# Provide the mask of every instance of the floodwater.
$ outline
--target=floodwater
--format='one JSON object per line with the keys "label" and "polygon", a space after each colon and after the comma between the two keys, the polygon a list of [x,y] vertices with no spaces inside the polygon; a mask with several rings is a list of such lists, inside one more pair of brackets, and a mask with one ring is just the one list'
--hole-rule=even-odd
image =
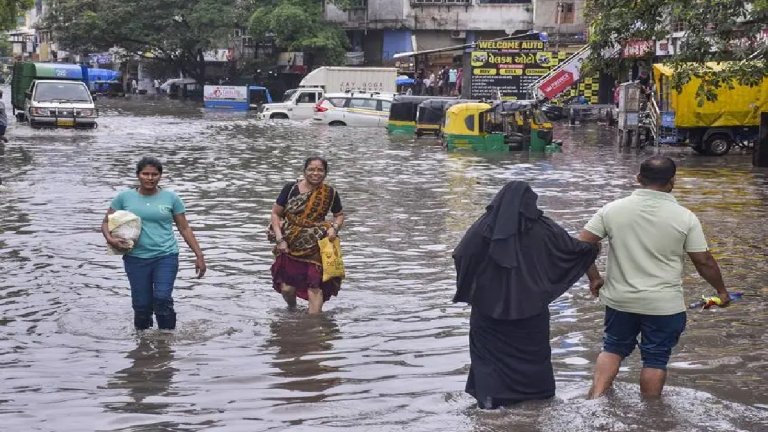
{"label": "floodwater", "polygon": [[[677,147],[660,150],[680,162],[676,198],[699,215],[731,290],[745,291],[745,299],[726,309],[690,312],[687,331],[673,357],[664,398],[645,402],[638,395],[639,356],[637,352],[623,365],[613,395],[596,400],[584,400],[600,345],[602,309],[589,295],[584,279],[552,305],[552,349],[558,389],[554,400],[527,403],[494,412],[480,412],[463,389],[468,367],[468,307],[451,303],[455,282],[450,253],[463,233],[503,184],[512,179],[530,181],[545,212],[574,234],[603,203],[630,193],[639,161],[658,150],[619,150],[612,145],[613,132],[598,125],[558,126],[557,135],[565,140],[563,153],[551,155],[505,154],[448,154],[432,141],[390,138],[382,130],[320,127],[311,124],[262,122],[245,113],[207,113],[192,104],[138,97],[132,100],[100,100],[100,127],[96,131],[36,130],[12,122],[0,161],[0,430],[14,431],[526,431],[768,431],[767,250],[768,170],[752,168],[749,155],[737,152],[722,158],[703,157]],[[177,191],[187,203],[188,217],[205,252],[210,271],[203,280],[194,279],[193,258],[183,241],[180,272],[175,295],[180,326],[174,333],[134,332],[128,285],[119,257],[108,256],[98,227],[113,195],[135,183],[134,164],[143,155],[156,155],[166,162],[163,184]],[[329,301],[322,316],[287,311],[280,296],[272,290],[269,270],[271,255],[264,233],[270,208],[283,183],[298,177],[303,159],[317,153],[329,158],[331,183],[341,192],[347,219],[342,237],[348,275],[339,296]],[[684,279],[689,301],[712,291],[689,265]]]}

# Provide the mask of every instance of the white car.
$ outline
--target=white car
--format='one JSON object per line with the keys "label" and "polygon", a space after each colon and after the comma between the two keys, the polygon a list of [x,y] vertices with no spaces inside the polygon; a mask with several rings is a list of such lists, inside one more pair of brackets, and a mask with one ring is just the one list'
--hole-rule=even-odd
{"label": "white car", "polygon": [[313,119],[314,123],[320,123],[332,126],[379,127],[386,127],[388,120],[393,94],[372,92],[351,92],[347,93],[328,93],[315,105]]}

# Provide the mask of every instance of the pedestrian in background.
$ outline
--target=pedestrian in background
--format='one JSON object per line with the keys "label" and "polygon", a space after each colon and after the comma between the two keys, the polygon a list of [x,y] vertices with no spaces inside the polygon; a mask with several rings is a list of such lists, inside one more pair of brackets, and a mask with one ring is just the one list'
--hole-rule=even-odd
{"label": "pedestrian in background", "polygon": [[453,256],[457,273],[457,291],[452,301],[471,304],[469,340],[471,363],[465,391],[475,397],[480,408],[491,409],[527,400],[546,399],[555,396],[555,382],[551,357],[549,304],[571,287],[595,260],[599,246],[575,239],[537,208],[537,195],[526,182],[512,181],[503,187],[486,208],[486,212],[468,230],[455,250]]}
{"label": "pedestrian in background", "polygon": [[182,237],[195,254],[195,268],[198,279],[203,277],[206,271],[205,259],[191,227],[186,218],[186,208],[180,197],[174,192],[160,187],[159,183],[163,172],[163,165],[158,159],[151,157],[144,157],[136,164],[136,173],[139,183],[138,187],[121,191],[112,201],[103,221],[101,230],[108,244],[116,249],[125,251],[128,247],[125,240],[111,235],[108,226],[108,216],[118,210],[128,210],[141,218],[141,233],[135,245],[123,256],[124,266],[130,284],[135,328],[140,331],[153,326],[152,316],[153,311],[160,329],[174,329],[176,325],[176,316],[172,294],[178,270],[179,249],[173,230],[174,222]]}
{"label": "pedestrian in background", "polygon": [[605,282],[594,265],[588,271],[591,293],[600,299],[605,308],[603,348],[597,359],[592,386],[589,392],[589,398],[600,397],[611,387],[623,359],[630,355],[639,342],[643,365],[640,375],[640,391],[643,396],[655,397],[661,394],[665,383],[669,358],[686,326],[686,316],[682,285],[683,260],[686,254],[690,257],[697,271],[716,291],[724,306],[730,301],[718,264],[710,252],[700,223],[695,214],[679,204],[671,194],[675,182],[676,166],[672,158],[655,156],[642,161],[637,179],[640,187],[629,196],[606,204],[589,221],[580,234],[580,239],[596,244],[607,237],[609,244]]}
{"label": "pedestrian in background", "polygon": [[0,90],[0,142],[9,142],[5,136],[6,128],[7,130],[8,120],[5,105],[2,100],[3,94],[2,90]]}
{"label": "pedestrian in background", "polygon": [[[274,289],[281,294],[290,308],[296,307],[296,296],[309,302],[309,313],[321,313],[324,302],[337,295],[341,285],[341,279],[336,277],[326,281],[322,280],[323,270],[318,243],[319,239],[327,236],[331,241],[336,238],[344,222],[344,216],[341,200],[336,190],[325,183],[328,171],[328,164],[325,159],[315,156],[306,159],[303,168],[303,178],[296,181],[285,184],[272,208],[269,237],[277,243],[274,249],[275,261],[271,268]],[[333,216],[332,221],[325,220],[329,210]]]}

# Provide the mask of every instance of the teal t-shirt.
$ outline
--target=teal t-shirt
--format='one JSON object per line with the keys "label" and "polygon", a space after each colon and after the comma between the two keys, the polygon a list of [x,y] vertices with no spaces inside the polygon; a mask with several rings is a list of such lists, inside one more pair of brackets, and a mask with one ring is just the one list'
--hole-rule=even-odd
{"label": "teal t-shirt", "polygon": [[157,193],[148,196],[140,194],[136,189],[129,189],[121,192],[114,198],[110,206],[113,210],[124,210],[132,212],[141,218],[142,229],[137,243],[128,255],[140,258],[151,258],[178,253],[178,244],[173,229],[173,215],[185,213],[185,207],[182,201],[175,192],[164,189],[160,189]]}

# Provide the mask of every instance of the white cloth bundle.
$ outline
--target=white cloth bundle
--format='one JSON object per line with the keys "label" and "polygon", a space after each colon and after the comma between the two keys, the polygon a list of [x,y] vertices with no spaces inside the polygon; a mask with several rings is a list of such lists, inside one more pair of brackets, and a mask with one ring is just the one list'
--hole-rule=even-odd
{"label": "white cloth bundle", "polygon": [[[108,216],[108,228],[112,236],[123,239],[128,240],[131,250],[141,234],[141,219],[135,214],[131,212],[123,210],[118,210]],[[115,249],[112,245],[108,245],[108,254],[113,255],[122,255],[128,252]]]}

